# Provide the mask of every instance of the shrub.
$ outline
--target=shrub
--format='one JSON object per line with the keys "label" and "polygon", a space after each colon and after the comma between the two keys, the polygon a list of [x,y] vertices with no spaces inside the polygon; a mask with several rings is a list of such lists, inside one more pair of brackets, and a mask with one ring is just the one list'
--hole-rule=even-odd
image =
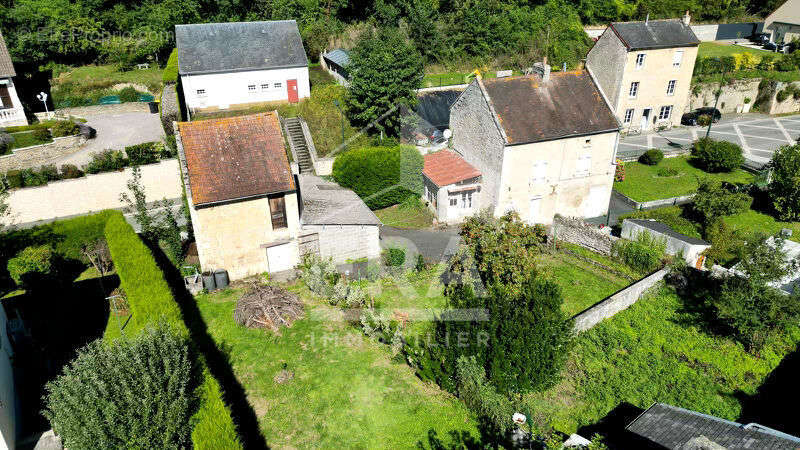
{"label": "shrub", "polygon": [[388,248],[384,250],[382,255],[384,264],[389,267],[400,267],[404,265],[406,258],[406,250],[403,248]]}
{"label": "shrub", "polygon": [[724,187],[721,181],[712,179],[703,179],[700,183],[693,200],[692,208],[702,218],[706,226],[720,218],[740,213],[745,211],[750,208],[753,200],[748,194],[744,193],[732,192]]}
{"label": "shrub", "polygon": [[657,239],[647,232],[641,232],[636,235],[634,240],[629,240],[621,239],[615,242],[612,248],[612,255],[633,269],[642,273],[651,272],[659,267],[666,251],[666,241],[662,239]]}
{"label": "shrub", "polygon": [[777,93],[776,98],[778,102],[784,102],[789,97],[791,93],[789,89],[783,89]]}
{"label": "shrub", "polygon": [[45,143],[51,141],[51,134],[49,130],[45,128],[37,128],[31,132],[32,136],[37,142],[41,143]]}
{"label": "shrub", "polygon": [[10,150],[14,142],[14,138],[9,134],[4,132],[0,132],[0,154],[4,154]]}
{"label": "shrub", "polygon": [[711,116],[707,114],[702,114],[704,115],[700,115],[697,119],[697,124],[704,127],[708,126],[711,122]]}
{"label": "shrub", "polygon": [[422,180],[422,171],[424,163],[422,156],[415,148],[406,146],[397,147],[369,147],[345,152],[336,157],[333,167],[333,177],[337,183],[352,190],[363,199],[371,209],[380,209],[399,203],[412,196],[419,197],[423,191]]}
{"label": "shrub", "polygon": [[387,313],[382,314],[375,312],[372,308],[367,308],[361,314],[359,320],[364,334],[371,338],[392,346],[393,350],[396,352],[400,350],[403,340],[399,322]]}
{"label": "shrub", "polygon": [[156,142],[149,142],[125,147],[125,152],[131,165],[143,165],[157,162],[159,157],[159,152],[156,148]]}
{"label": "shrub", "polygon": [[745,240],[744,233],[731,229],[724,220],[718,220],[713,222],[705,228],[705,238],[713,245],[704,252],[706,259],[705,265],[709,268],[716,264],[726,266],[737,258]]}
{"label": "shrub", "polygon": [[25,187],[30,187],[41,186],[47,184],[47,177],[44,175],[31,169],[23,169],[22,174],[23,182]]}
{"label": "shrub", "polygon": [[619,182],[621,182],[625,180],[625,167],[623,161],[617,158],[616,163],[614,181]]}
{"label": "shrub", "polygon": [[177,157],[177,147],[176,138],[174,134],[168,134],[165,138],[160,151],[160,158],[165,159],[173,158]]}
{"label": "shrub", "polygon": [[768,187],[769,197],[780,220],[789,221],[796,221],[800,220],[800,177],[800,143],[793,146],[782,146],[773,154],[772,163],[772,177]]}
{"label": "shrub", "polygon": [[177,83],[178,79],[178,53],[176,48],[171,51],[171,52],[162,74],[162,80],[165,84],[172,83]]}
{"label": "shrub", "polygon": [[620,225],[626,218],[645,219],[652,219],[657,220],[667,225],[674,230],[679,233],[698,238],[702,238],[699,226],[691,220],[683,217],[683,208],[676,206],[670,206],[668,207],[660,208],[649,210],[644,210],[636,211],[630,214],[624,215],[619,218]]}
{"label": "shrub", "polygon": [[760,59],[756,66],[758,70],[768,71],[772,71],[776,58],[776,56],[772,54],[763,54]]}
{"label": "shrub", "polygon": [[333,287],[339,281],[340,275],[331,259],[323,259],[315,255],[305,256],[302,264],[300,265],[301,271],[301,278],[310,290],[317,295],[327,298],[333,297]]}
{"label": "shrub", "polygon": [[127,165],[127,161],[122,152],[118,150],[111,150],[109,149],[98,152],[92,154],[89,164],[85,166],[86,173],[93,174],[104,172],[120,170]]}
{"label": "shrub", "polygon": [[733,143],[725,141],[717,141],[710,138],[701,138],[694,142],[692,150],[692,155],[702,168],[708,172],[730,172],[739,167],[743,164],[744,160],[741,147]]}
{"label": "shrub", "polygon": [[492,385],[487,382],[485,372],[473,356],[460,356],[456,362],[456,371],[455,375],[457,395],[480,418],[492,425],[495,432],[504,433],[511,428],[511,418],[514,412],[511,402],[504,396],[496,392]]}
{"label": "shrub", "polygon": [[66,164],[61,166],[60,171],[60,175],[62,179],[67,179],[78,178],[84,176],[84,174],[76,165],[72,164]]}
{"label": "shrub", "polygon": [[657,165],[664,157],[663,152],[657,149],[650,149],[640,156],[639,161],[640,162],[647,165]]}
{"label": "shrub", "polygon": [[120,102],[124,103],[131,102],[137,102],[139,99],[139,93],[134,87],[129,86],[124,88],[119,91],[118,95],[120,99]]}
{"label": "shrub", "polygon": [[415,271],[420,272],[422,272],[427,269],[427,264],[426,266],[425,260],[422,254],[418,254],[417,257],[415,265]]}
{"label": "shrub", "polygon": [[679,172],[676,168],[670,167],[660,167],[657,172],[657,176],[662,177],[670,177],[675,176],[679,174]]}
{"label": "shrub", "polygon": [[62,375],[47,384],[45,414],[68,448],[97,448],[145,447],[176,448],[188,447],[191,428],[190,418],[197,406],[195,389],[198,383],[197,368],[191,357],[186,339],[162,323],[157,328],[149,327],[137,336],[105,345],[100,341],[96,341],[79,350],[77,356],[64,370]]}
{"label": "shrub", "polygon": [[11,278],[19,285],[28,289],[33,288],[51,281],[54,277],[53,249],[48,245],[27,247],[8,261],[7,266]]}
{"label": "shrub", "polygon": [[24,186],[23,174],[21,170],[9,170],[5,176],[6,180],[9,189],[20,188]]}
{"label": "shrub", "polygon": [[52,127],[52,135],[55,137],[59,137],[72,136],[78,134],[80,129],[79,125],[69,120],[63,120],[61,121],[57,121]]}
{"label": "shrub", "polygon": [[51,164],[49,165],[44,165],[39,168],[39,174],[43,177],[48,181],[56,181],[61,178],[59,174],[58,170],[55,165]]}

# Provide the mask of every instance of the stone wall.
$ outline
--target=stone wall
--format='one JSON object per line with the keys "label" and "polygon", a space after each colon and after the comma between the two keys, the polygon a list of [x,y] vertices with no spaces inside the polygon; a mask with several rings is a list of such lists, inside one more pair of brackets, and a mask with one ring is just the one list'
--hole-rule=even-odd
{"label": "stone wall", "polygon": [[66,117],[71,116],[80,117],[96,115],[137,112],[149,112],[149,105],[145,102],[129,102],[127,103],[105,105],[97,105],[59,109],[55,111],[55,115]]}
{"label": "stone wall", "polygon": [[583,247],[601,254],[610,255],[613,244],[618,238],[602,232],[598,230],[597,225],[590,224],[585,222],[579,218],[575,218],[556,216],[553,221],[553,231],[557,240],[562,240]]}
{"label": "stone wall", "polygon": [[669,270],[662,269],[637,282],[618,292],[573,317],[574,323],[574,331],[579,333],[590,329],[603,320],[612,317],[617,313],[626,309],[632,305],[640,299],[646,291],[662,280]]}
{"label": "stone wall", "polygon": [[[749,97],[751,107],[755,102],[758,97],[760,78],[753,79],[735,80],[732,84],[724,86],[719,101],[718,109],[724,114],[741,112],[741,108],[745,105],[744,99]],[[714,82],[699,84],[699,92],[695,95],[691,95],[685,111],[687,112],[700,107],[713,107],[715,103],[715,92],[719,87],[719,83]]]}
{"label": "stone wall", "polygon": [[694,197],[694,194],[687,195],[654,200],[642,202],[638,202],[616,191],[613,192],[617,199],[626,204],[635,210],[655,208],[656,207],[680,205],[690,203]]}
{"label": "stone wall", "polygon": [[586,66],[592,75],[596,80],[612,109],[617,107],[623,74],[625,69],[627,50],[619,39],[614,34],[612,30],[603,33],[588,53],[586,59]]}
{"label": "stone wall", "polygon": [[70,155],[78,151],[86,140],[81,135],[54,138],[52,143],[43,144],[19,149],[14,149],[11,154],[0,156],[0,173],[4,173],[16,169],[18,170],[37,167],[51,162],[52,160]]}
{"label": "stone wall", "polygon": [[795,89],[800,89],[800,82],[784,83],[786,82],[778,82],[770,103],[768,111],[769,114],[781,114],[794,113],[800,111],[800,99],[795,99],[791,94],[782,102],[777,101],[777,94],[781,91],[787,88],[789,84],[793,85]]}
{"label": "stone wall", "polygon": [[164,86],[161,97],[160,107],[161,121],[163,127],[166,135],[174,135],[173,122],[180,121],[180,113],[176,89],[176,85],[171,83]]}
{"label": "stone wall", "polygon": [[354,260],[365,257],[369,259],[380,257],[379,227],[375,225],[302,225],[302,233],[318,233],[318,239],[319,253],[322,258],[332,258],[335,263],[344,263],[348,260]]}

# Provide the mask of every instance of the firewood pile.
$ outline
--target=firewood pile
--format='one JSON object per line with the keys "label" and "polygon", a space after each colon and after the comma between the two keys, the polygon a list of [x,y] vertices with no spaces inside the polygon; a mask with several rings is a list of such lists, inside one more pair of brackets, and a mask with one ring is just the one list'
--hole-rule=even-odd
{"label": "firewood pile", "polygon": [[238,325],[250,328],[265,328],[276,332],[280,326],[290,327],[292,322],[303,315],[303,304],[299,297],[277,286],[265,285],[255,282],[250,284],[246,292],[239,300],[234,311],[234,320]]}

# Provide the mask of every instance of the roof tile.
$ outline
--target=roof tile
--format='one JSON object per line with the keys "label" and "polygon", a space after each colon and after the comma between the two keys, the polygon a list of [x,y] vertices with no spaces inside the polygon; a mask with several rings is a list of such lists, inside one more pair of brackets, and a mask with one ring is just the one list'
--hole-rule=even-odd
{"label": "roof tile", "polygon": [[17,76],[9,53],[4,40],[2,33],[0,33],[0,77],[10,77]]}
{"label": "roof tile", "polygon": [[423,174],[432,182],[438,186],[442,187],[462,181],[481,176],[481,172],[467,162],[459,155],[455,152],[447,149],[424,155],[424,165]]}

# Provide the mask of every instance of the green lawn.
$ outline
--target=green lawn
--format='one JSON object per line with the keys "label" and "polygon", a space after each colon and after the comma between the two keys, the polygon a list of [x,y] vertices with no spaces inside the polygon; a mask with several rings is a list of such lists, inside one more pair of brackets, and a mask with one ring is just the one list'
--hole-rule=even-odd
{"label": "green lawn", "polygon": [[48,143],[53,141],[51,137],[45,140],[41,139],[37,139],[34,133],[30,131],[22,131],[24,132],[9,133],[14,139],[14,141],[10,147],[6,152],[10,154],[12,149],[17,149],[37,145]]}
{"label": "green lawn", "polygon": [[714,57],[731,56],[735,54],[750,53],[759,57],[765,54],[775,53],[770,51],[761,49],[754,49],[737,45],[716,43],[712,42],[700,42],[697,58],[708,57]]}
{"label": "green lawn", "polygon": [[[741,169],[737,169],[729,173],[722,173],[710,174],[690,164],[690,156],[683,156],[671,158],[665,158],[657,166],[651,166],[636,162],[625,163],[625,181],[614,183],[614,190],[636,201],[642,202],[692,194],[698,188],[698,177],[713,178],[734,183],[748,183],[753,181],[753,175]],[[673,168],[679,171],[677,176],[658,177],[659,168]]]}
{"label": "green lawn", "polygon": [[[468,79],[464,78],[471,74],[467,72],[448,72],[446,73],[429,73],[424,75],[422,86],[424,88],[453,85],[466,84],[472,81],[473,77]],[[488,71],[481,74],[483,78],[496,78],[496,71]],[[521,75],[520,71],[514,71],[513,75]]]}
{"label": "green lawn", "polygon": [[419,205],[407,206],[409,205],[396,205],[386,208],[374,211],[374,212],[384,225],[400,228],[420,229],[432,227],[434,215],[427,206],[420,202]]}
{"label": "green lawn", "polygon": [[[229,355],[234,372],[241,383],[258,418],[262,432],[268,444],[274,448],[396,448],[413,446],[417,442],[427,442],[428,433],[432,430],[445,437],[450,431],[463,431],[478,436],[471,414],[459,400],[433,386],[423,383],[404,362],[393,357],[388,347],[368,339],[357,329],[342,321],[318,320],[311,315],[330,310],[319,301],[313,300],[305,288],[295,287],[306,300],[306,318],[296,321],[291,328],[284,328],[277,335],[270,332],[239,327],[232,321],[232,313],[240,292],[235,290],[197,297],[198,306],[212,337]],[[273,379],[284,368],[294,374],[292,379],[279,383]]]}
{"label": "green lawn", "polygon": [[[156,66],[149,69],[120,71],[113,65],[88,65],[69,69],[69,70],[61,73],[50,81],[53,101],[56,107],[73,106],[79,106],[97,103],[101,97],[119,94],[119,89],[114,89],[115,85],[130,83],[140,85],[148,90],[151,94],[156,95],[161,91],[162,70]],[[142,88],[136,89],[141,92]]]}
{"label": "green lawn", "polygon": [[743,213],[724,218],[726,224],[735,230],[743,230],[747,232],[759,232],[771,235],[775,235],[783,228],[790,228],[793,232],[791,240],[800,242],[800,222],[782,222],[767,214],[757,211],[751,209]]}
{"label": "green lawn", "polygon": [[727,338],[710,335],[697,324],[697,313],[687,312],[681,300],[668,288],[657,289],[631,307],[579,336],[560,383],[546,392],[531,394],[524,398],[536,424],[553,426],[558,430],[568,433],[575,432],[579,427],[596,423],[616,407],[626,402],[643,409],[655,402],[662,402],[735,421],[743,410],[739,398],[754,395],[765,378],[800,341],[800,332],[795,330],[781,341],[774,342],[757,357],[745,352],[741,345]]}

